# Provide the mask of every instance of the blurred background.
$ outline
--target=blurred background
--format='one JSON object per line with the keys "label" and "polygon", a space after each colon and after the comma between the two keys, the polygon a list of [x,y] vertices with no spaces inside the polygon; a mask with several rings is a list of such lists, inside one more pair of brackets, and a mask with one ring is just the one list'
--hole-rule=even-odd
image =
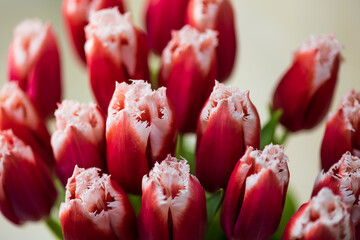
{"label": "blurred background", "polygon": [[[341,1],[337,0],[304,0],[300,1],[290,0],[279,0],[275,1],[257,0],[250,1],[232,0],[235,9],[239,42],[240,46],[235,69],[227,84],[236,86],[243,91],[250,90],[250,97],[258,110],[262,123],[268,121],[268,105],[274,90],[279,79],[291,63],[294,51],[312,34],[323,34],[334,33],[339,42],[344,45],[343,56],[345,60],[341,67],[334,98],[331,107],[331,112],[335,109],[342,95],[352,88],[360,92],[360,0]],[[6,63],[8,47],[11,41],[13,28],[26,18],[38,18],[42,20],[51,22],[58,36],[62,55],[63,79],[64,83],[63,98],[74,99],[83,102],[94,101],[88,83],[86,70],[77,60],[70,47],[62,22],[60,8],[62,0],[0,0],[0,86],[6,81]],[[290,136],[285,147],[285,151],[289,158],[290,178],[290,188],[295,195],[298,205],[308,200],[316,177],[320,169],[319,151],[325,125],[324,120],[318,127],[310,131],[304,131]],[[44,224],[26,224],[20,228],[13,225],[0,214],[0,239],[54,239]],[[127,0],[126,4],[136,25],[143,28],[143,12],[145,0]]]}

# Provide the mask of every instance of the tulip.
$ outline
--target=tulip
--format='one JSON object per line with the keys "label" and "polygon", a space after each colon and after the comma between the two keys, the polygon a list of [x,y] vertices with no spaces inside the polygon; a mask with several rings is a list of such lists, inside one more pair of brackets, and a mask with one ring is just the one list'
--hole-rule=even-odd
{"label": "tulip", "polygon": [[81,168],[75,167],[74,173],[68,181],[66,188],[66,192],[65,203],[61,203],[59,215],[63,233],[65,240],[78,239],[122,239],[127,240],[136,239],[136,220],[134,211],[129,200],[124,192],[117,183],[112,180],[108,174],[99,175],[99,169],[94,168],[90,168],[86,170]]}
{"label": "tulip", "polygon": [[112,176],[125,191],[136,194],[140,194],[142,177],[149,172],[156,162],[162,161],[169,153],[173,153],[175,148],[177,135],[175,121],[175,116],[166,96],[166,88],[161,88],[152,92],[150,84],[139,80],[131,84],[121,83],[117,83],[115,91],[108,110],[108,116],[106,124],[107,160],[108,168],[109,172]]}
{"label": "tulip", "polygon": [[43,24],[39,19],[26,20],[18,25],[14,31],[14,37],[9,49],[8,58],[8,64],[7,68],[9,81],[18,81],[21,89],[23,89],[38,109],[39,113],[44,117],[46,117],[53,113],[56,108],[56,103],[61,99],[61,72],[60,59],[56,36],[53,31],[50,23]]}
{"label": "tulip", "polygon": [[51,143],[53,150],[56,163],[56,172],[63,185],[66,185],[68,178],[72,176],[75,166],[83,168],[97,167],[105,171],[105,119],[99,108],[94,104],[81,104],[74,101],[64,100],[55,112],[56,122],[56,129],[51,138]]}
{"label": "tulip", "polygon": [[183,27],[185,23],[185,17],[186,10],[189,0],[174,0],[170,1],[166,0],[147,0],[146,12],[145,14],[146,26],[148,41],[150,46],[156,53],[160,54],[171,39],[171,30],[177,30]]}
{"label": "tulip", "polygon": [[340,239],[347,240],[354,239],[354,231],[353,226],[348,208],[344,202],[342,201],[340,196],[334,195],[330,189],[324,188],[314,197],[307,203],[303,204],[290,220],[286,227],[282,238],[283,240],[294,239],[302,239],[306,240],[315,239],[321,240]]}
{"label": "tulip", "polygon": [[330,116],[328,120],[327,120],[325,132],[322,142],[321,151],[321,160],[322,168],[326,171],[334,164],[338,161],[345,152],[350,151],[353,155],[360,156],[360,147],[359,143],[360,131],[359,127],[360,125],[360,93],[359,93],[352,90],[342,98],[340,105],[336,112]]}
{"label": "tulip", "polygon": [[352,220],[356,228],[356,235],[357,239],[360,239],[360,208],[359,204],[360,192],[360,160],[358,157],[350,155],[350,152],[347,152],[341,157],[339,161],[332,166],[326,173],[323,171],[319,174],[316,180],[312,194],[312,196],[316,196],[320,190],[326,187],[332,190],[334,194],[341,196],[342,200],[347,204],[352,213]]}
{"label": "tulip", "polygon": [[209,96],[215,84],[215,79],[217,74],[216,57],[215,48],[217,45],[216,31],[208,30],[202,33],[187,25],[180,30],[172,32],[172,39],[168,44],[162,53],[161,66],[159,78],[159,85],[167,87],[167,94],[174,107],[179,130],[183,133],[190,132],[195,132],[197,120],[202,107]]}
{"label": "tulip", "polygon": [[89,77],[92,89],[96,99],[103,111],[106,111],[115,88],[115,82],[129,82],[129,79],[142,79],[149,80],[148,57],[148,52],[145,35],[133,25],[130,21],[128,13],[123,15],[115,8],[94,12],[90,14],[90,23],[85,27],[86,37],[85,51],[87,62]]}
{"label": "tulip", "polygon": [[85,40],[86,42],[84,28],[89,22],[89,14],[94,11],[113,7],[117,7],[122,14],[124,11],[123,1],[121,0],[64,0],[62,4],[62,14],[64,23],[69,36],[69,39],[72,45],[80,60],[84,63],[86,63],[85,51],[84,50]]}
{"label": "tulip", "polygon": [[21,90],[16,82],[11,82],[5,84],[0,90],[0,130],[12,129],[15,135],[18,137],[34,150],[46,164],[49,168],[53,168],[54,162],[53,155],[50,143],[50,136],[43,120],[35,107],[26,94]]}
{"label": "tulip", "polygon": [[250,100],[248,91],[241,93],[238,88],[228,87],[224,85],[216,82],[214,89],[200,114],[197,131],[196,171],[196,175],[205,189],[212,192],[220,188],[226,188],[230,176],[236,164],[245,152],[247,146],[251,146],[255,148],[259,148],[260,140],[260,121],[259,116],[255,107]]}
{"label": "tulip", "polygon": [[281,109],[282,113],[280,121],[288,130],[293,132],[305,129],[310,129],[317,125],[322,120],[326,114],[330,105],[336,84],[340,63],[342,59],[341,54],[342,47],[333,35],[321,35],[317,36],[311,36],[310,40],[302,45],[299,50],[295,53],[294,59],[292,65],[283,77],[279,83],[273,97],[273,106],[274,110]]}
{"label": "tulip", "polygon": [[27,221],[35,221],[46,218],[49,214],[52,207],[56,200],[57,193],[52,181],[52,177],[48,168],[35,152],[27,145],[13,134],[12,130],[0,131],[0,210],[6,218],[15,224],[21,224]]}
{"label": "tulip", "polygon": [[217,54],[218,74],[218,80],[223,81],[229,77],[232,71],[235,61],[237,46],[237,40],[236,36],[234,14],[232,5],[230,0],[190,0],[187,9],[186,23],[194,27],[200,31],[204,31],[207,29],[211,29],[217,31],[218,33],[219,44],[216,50]]}
{"label": "tulip", "polygon": [[149,174],[143,177],[142,186],[142,202],[138,220],[138,228],[140,239],[153,240],[174,239],[172,240],[185,239],[204,239],[206,224],[206,204],[205,193],[198,180],[193,175],[189,174],[190,168],[186,160],[177,161],[177,159],[169,155],[165,160],[160,163],[156,163],[154,167]]}
{"label": "tulip", "polygon": [[284,153],[282,145],[266,145],[264,151],[256,150],[249,146],[243,157],[239,160],[232,173],[226,191],[221,214],[221,224],[225,233],[229,239],[269,239],[272,234],[276,231],[280,221],[284,204],[289,180],[289,173],[287,164],[288,158]]}

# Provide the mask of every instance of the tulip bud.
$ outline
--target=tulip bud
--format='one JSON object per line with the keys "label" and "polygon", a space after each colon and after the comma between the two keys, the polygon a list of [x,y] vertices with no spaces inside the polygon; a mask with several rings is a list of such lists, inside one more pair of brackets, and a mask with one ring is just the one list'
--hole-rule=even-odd
{"label": "tulip bud", "polygon": [[105,120],[103,115],[95,104],[81,104],[74,101],[64,100],[55,112],[56,122],[56,131],[52,134],[51,143],[54,153],[56,164],[56,171],[59,178],[64,185],[66,185],[68,178],[72,176],[75,166],[77,165],[82,168],[98,167],[105,172]]}
{"label": "tulip bud", "polygon": [[34,221],[42,219],[48,216],[52,207],[56,200],[57,193],[52,181],[52,177],[48,168],[35,152],[27,145],[13,134],[12,130],[0,131],[0,209],[6,218],[16,224],[21,224],[26,221]]}
{"label": "tulip bud", "polygon": [[177,30],[183,27],[185,22],[185,17],[186,10],[189,0],[174,0],[170,1],[166,0],[147,0],[146,15],[146,26],[148,41],[150,46],[156,53],[160,54],[171,39],[171,30]]}
{"label": "tulip bud", "polygon": [[265,147],[264,151],[255,150],[251,147],[248,148],[243,157],[239,160],[232,173],[226,191],[221,216],[221,223],[225,233],[229,239],[269,239],[272,234],[276,231],[280,221],[284,204],[289,180],[289,173],[287,164],[288,158],[284,153],[282,146],[272,144]]}
{"label": "tulip bud", "polygon": [[341,197],[334,195],[330,189],[324,188],[314,197],[307,203],[303,204],[290,220],[286,227],[282,238],[283,240],[294,239],[305,239],[303,240],[317,239],[321,240],[340,239],[347,240],[354,239],[354,231],[347,205],[341,200]]}
{"label": "tulip bud", "polygon": [[351,90],[348,94],[344,95],[342,99],[339,107],[335,113],[331,115],[327,121],[325,132],[322,142],[321,151],[321,160],[322,168],[326,171],[334,164],[338,161],[345,152],[350,151],[353,155],[360,156],[360,147],[359,143],[360,131],[360,93]]}
{"label": "tulip bud", "polygon": [[280,121],[288,130],[293,132],[305,129],[309,129],[314,127],[323,119],[327,112],[332,99],[337,80],[340,63],[342,59],[341,54],[342,47],[333,35],[320,35],[318,36],[311,36],[310,40],[302,45],[299,50],[295,53],[294,59],[292,65],[283,77],[279,83],[273,97],[273,107],[275,110],[279,109],[283,110]]}
{"label": "tulip bud", "polygon": [[216,50],[217,54],[218,74],[218,80],[223,81],[229,77],[232,71],[235,61],[237,46],[234,15],[233,8],[230,0],[190,0],[187,9],[186,23],[194,27],[200,31],[204,31],[207,29],[211,29],[217,31],[218,33],[219,44]]}
{"label": "tulip bud", "polygon": [[126,192],[140,194],[142,177],[149,172],[156,162],[162,161],[169,153],[173,153],[175,148],[177,135],[175,121],[175,116],[166,96],[166,88],[160,88],[153,92],[149,83],[139,80],[131,84],[121,83],[117,83],[115,92],[109,106],[106,127],[107,157],[108,170],[112,176]]}
{"label": "tulip bud", "polygon": [[122,0],[68,0],[64,0],[62,4],[62,12],[63,20],[67,30],[69,37],[74,49],[78,56],[85,64],[86,62],[84,47],[86,41],[85,36],[84,28],[89,22],[89,16],[91,12],[99,10],[113,7],[117,7],[122,14],[124,12],[124,8]]}
{"label": "tulip bud", "polygon": [[142,32],[134,27],[129,18],[129,12],[123,15],[115,8],[111,8],[91,13],[90,18],[90,23],[85,27],[86,39],[85,50],[90,81],[93,92],[98,103],[102,110],[106,111],[115,88],[115,82],[129,82],[129,79],[142,79],[149,80],[148,57],[148,51],[145,36]]}
{"label": "tulip bud", "polygon": [[8,81],[18,81],[21,89],[25,91],[34,104],[38,109],[40,114],[45,117],[53,113],[56,108],[56,103],[61,99],[61,72],[59,51],[56,37],[49,23],[44,24],[37,18],[32,20],[27,20],[21,23],[15,28],[13,40],[10,46],[8,57]]}
{"label": "tulip bud", "polygon": [[159,81],[159,85],[167,87],[167,94],[174,107],[179,130],[183,133],[195,131],[198,116],[205,102],[209,96],[215,84],[215,80],[217,72],[215,47],[217,46],[216,32],[207,29],[203,34],[188,25],[179,30],[172,33],[172,39],[162,53],[162,60]]}
{"label": "tulip bud", "polygon": [[0,90],[0,130],[12,129],[15,135],[21,139],[35,151],[46,164],[48,166],[52,168],[54,164],[53,154],[50,143],[50,136],[43,120],[37,111],[37,110],[26,94],[20,89],[17,83],[13,82],[11,83],[6,83]]}
{"label": "tulip bud", "polygon": [[356,228],[357,238],[358,240],[360,237],[360,208],[359,204],[360,194],[360,160],[358,157],[350,155],[349,151],[342,156],[340,160],[336,163],[335,163],[325,174],[323,170],[318,176],[316,180],[312,194],[312,196],[316,196],[320,190],[326,187],[332,190],[334,194],[341,196],[342,200],[347,204],[352,213],[352,220]]}
{"label": "tulip bud", "polygon": [[238,88],[228,87],[216,81],[214,89],[210,96],[201,113],[199,119],[197,131],[196,173],[197,176],[205,189],[212,192],[220,188],[226,188],[230,176],[236,164],[245,152],[247,146],[251,146],[255,148],[259,148],[260,140],[260,120],[256,109],[249,98],[249,91],[241,93]]}
{"label": "tulip bud", "polygon": [[61,203],[59,215],[63,233],[65,240],[76,239],[123,239],[127,240],[136,239],[136,221],[135,214],[130,202],[122,189],[107,174],[99,175],[99,169],[94,168],[90,168],[86,170],[81,168],[75,167],[73,175],[68,181],[66,188],[66,192],[65,203]]}
{"label": "tulip bud", "polygon": [[149,174],[143,177],[142,186],[142,202],[140,212],[138,219],[138,224],[140,239],[152,240],[153,239],[171,239],[175,240],[182,239],[204,239],[206,224],[206,204],[205,193],[198,180],[193,175],[189,174],[190,168],[186,160],[179,161],[169,155],[166,159],[160,163],[156,163],[154,167]]}

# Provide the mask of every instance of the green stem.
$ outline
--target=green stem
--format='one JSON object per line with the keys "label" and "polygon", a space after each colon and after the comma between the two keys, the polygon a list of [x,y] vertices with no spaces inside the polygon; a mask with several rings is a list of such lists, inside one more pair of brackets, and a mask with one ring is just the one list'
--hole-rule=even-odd
{"label": "green stem", "polygon": [[53,217],[49,217],[45,222],[46,225],[49,229],[56,237],[57,239],[61,240],[63,239],[62,230],[62,229],[59,223]]}
{"label": "green stem", "polygon": [[176,153],[176,157],[179,158],[184,155],[184,147],[183,145],[184,141],[183,137],[184,139],[184,135],[180,133],[178,135],[177,142]]}

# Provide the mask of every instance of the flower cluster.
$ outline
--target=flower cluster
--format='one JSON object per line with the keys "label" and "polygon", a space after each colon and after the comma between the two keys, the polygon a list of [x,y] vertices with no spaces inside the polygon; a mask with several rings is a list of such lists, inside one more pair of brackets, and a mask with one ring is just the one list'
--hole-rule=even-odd
{"label": "flower cluster", "polygon": [[[224,84],[231,74],[236,59],[237,39],[233,9],[230,0],[148,0],[146,7],[146,32],[133,24],[122,0],[64,0],[61,9],[71,45],[79,59],[86,67],[89,81],[96,103],[81,103],[71,100],[61,100],[61,67],[56,35],[50,23],[43,24],[40,20],[26,20],[15,28],[8,56],[8,82],[0,89],[0,210],[7,219],[17,225],[49,218],[59,192],[66,191],[58,210],[58,220],[64,239],[213,239],[217,238],[240,239],[269,239],[279,229],[283,239],[360,239],[360,146],[359,142],[360,94],[353,90],[344,96],[337,111],[328,118],[321,150],[321,161],[323,169],[316,180],[310,200],[279,228],[288,193],[290,174],[282,140],[277,139],[277,119],[287,131],[294,132],[315,127],[325,116],[331,103],[342,59],[342,46],[332,34],[311,36],[296,52],[292,64],[278,83],[271,102],[272,117],[261,129],[260,118],[249,92]],[[196,135],[196,145],[193,153],[183,145],[183,134]],[[150,70],[148,61],[151,53],[158,54],[159,65],[157,70]],[[55,115],[55,131],[51,134],[47,131],[46,120]],[[56,188],[56,178],[61,181]]]}

